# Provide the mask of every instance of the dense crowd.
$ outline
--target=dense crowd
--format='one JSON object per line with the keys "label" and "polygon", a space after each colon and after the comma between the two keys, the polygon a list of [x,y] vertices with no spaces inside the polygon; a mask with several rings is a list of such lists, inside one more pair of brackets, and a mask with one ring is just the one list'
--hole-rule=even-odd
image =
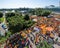
{"label": "dense crowd", "polygon": [[[52,43],[52,44],[56,43],[60,46],[60,41],[58,41],[58,43],[55,41],[59,39],[57,37],[55,40],[55,36],[56,34],[59,38],[60,36],[60,29],[59,31],[60,27],[60,21],[56,20],[53,16],[53,18],[39,17],[38,16],[38,20],[36,24],[33,24],[35,25],[31,27],[27,29],[26,28],[23,32],[22,30],[19,34],[16,33],[12,35],[6,40],[6,44],[4,48],[25,48],[25,47],[29,48],[33,48],[30,42],[30,41],[31,40],[33,44],[38,45],[40,43],[38,42],[43,42],[44,39],[47,43]],[[30,38],[30,40],[28,39]]]}
{"label": "dense crowd", "polygon": [[24,48],[25,46],[29,46],[29,42],[30,43],[28,39],[28,36],[27,38],[23,38],[20,34],[12,34],[14,35],[10,36],[11,37],[6,40],[6,44],[4,48]]}

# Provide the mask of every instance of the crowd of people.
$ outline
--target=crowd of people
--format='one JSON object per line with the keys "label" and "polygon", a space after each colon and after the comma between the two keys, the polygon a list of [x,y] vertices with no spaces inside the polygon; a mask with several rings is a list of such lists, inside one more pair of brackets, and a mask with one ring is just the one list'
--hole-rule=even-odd
{"label": "crowd of people", "polygon": [[6,44],[4,48],[24,48],[25,46],[29,46],[29,42],[30,43],[28,39],[28,37],[24,38],[19,34],[15,33],[17,34],[13,34],[12,36],[9,36],[11,37],[6,40]]}
{"label": "crowd of people", "polygon": [[[56,43],[56,40],[58,40],[57,38],[55,39],[55,33],[57,36],[60,37],[60,30],[59,29],[60,29],[60,21],[57,20],[55,20],[55,17],[52,18],[46,18],[46,17],[38,17],[38,21],[33,26],[27,29],[24,30],[24,31],[22,31],[18,34],[18,33],[16,33],[12,35],[6,40],[6,44],[4,48],[26,48],[27,47],[27,48],[34,48],[32,47],[33,45],[31,45],[30,40],[32,41],[33,44],[38,45],[39,44],[39,42],[43,42],[44,39],[47,43],[51,43],[53,44]],[[58,41],[60,43],[60,41]],[[60,46],[60,44],[58,44]],[[31,39],[29,40],[29,39]]]}

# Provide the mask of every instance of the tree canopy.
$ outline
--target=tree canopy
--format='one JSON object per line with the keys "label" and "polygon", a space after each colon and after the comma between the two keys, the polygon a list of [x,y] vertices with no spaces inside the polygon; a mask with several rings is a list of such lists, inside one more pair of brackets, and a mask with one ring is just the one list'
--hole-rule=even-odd
{"label": "tree canopy", "polygon": [[8,16],[7,21],[9,24],[9,30],[14,33],[17,32],[18,32],[23,29],[30,27],[33,23],[31,20],[27,20],[23,19],[26,17],[22,16],[11,16],[13,17],[9,17]]}
{"label": "tree canopy", "polygon": [[7,13],[6,12],[6,17],[10,17],[15,16],[15,13],[11,12]]}
{"label": "tree canopy", "polygon": [[3,15],[4,14],[0,12],[0,19]]}
{"label": "tree canopy", "polygon": [[42,16],[46,16],[50,15],[51,11],[46,10],[42,12]]}
{"label": "tree canopy", "polygon": [[27,13],[24,17],[25,20],[29,20],[29,15]]}
{"label": "tree canopy", "polygon": [[30,10],[29,14],[30,12],[32,15],[43,16],[48,16],[51,12],[52,11],[41,8],[35,8],[37,9]]}

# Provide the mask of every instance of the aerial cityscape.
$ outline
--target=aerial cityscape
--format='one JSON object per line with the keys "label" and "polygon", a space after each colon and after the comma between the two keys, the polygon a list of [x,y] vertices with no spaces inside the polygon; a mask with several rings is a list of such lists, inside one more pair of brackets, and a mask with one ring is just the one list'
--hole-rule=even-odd
{"label": "aerial cityscape", "polygon": [[60,0],[0,0],[0,48],[60,48]]}

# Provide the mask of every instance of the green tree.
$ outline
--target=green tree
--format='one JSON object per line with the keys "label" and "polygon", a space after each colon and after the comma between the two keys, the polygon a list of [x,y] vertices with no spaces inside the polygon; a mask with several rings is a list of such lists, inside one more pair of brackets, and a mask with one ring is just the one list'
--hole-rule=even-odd
{"label": "green tree", "polygon": [[33,25],[33,22],[30,20],[26,21],[28,20],[25,20],[23,16],[14,16],[7,18],[7,22],[9,23],[9,30],[13,33],[18,32],[23,29],[27,28]]}
{"label": "green tree", "polygon": [[47,16],[51,14],[51,11],[45,10],[42,12],[42,16]]}
{"label": "green tree", "polygon": [[0,19],[3,15],[4,14],[0,12]]}
{"label": "green tree", "polygon": [[7,20],[9,24],[9,30],[13,32],[19,32],[23,27],[24,20],[23,19],[21,16],[13,16],[8,18],[7,19]]}
{"label": "green tree", "polygon": [[5,13],[7,14],[4,16],[9,17],[15,16],[15,13],[11,12],[9,13]]}
{"label": "green tree", "polygon": [[22,27],[27,28],[33,25],[35,23],[31,20],[26,21],[24,22],[24,26]]}
{"label": "green tree", "polygon": [[27,13],[24,17],[25,20],[29,20],[30,19],[28,14]]}
{"label": "green tree", "polygon": [[35,9],[31,9],[33,10],[29,10],[29,14],[34,15],[35,15]]}
{"label": "green tree", "polygon": [[39,8],[37,9],[35,9],[35,13],[36,15],[41,16],[42,14],[43,9]]}

